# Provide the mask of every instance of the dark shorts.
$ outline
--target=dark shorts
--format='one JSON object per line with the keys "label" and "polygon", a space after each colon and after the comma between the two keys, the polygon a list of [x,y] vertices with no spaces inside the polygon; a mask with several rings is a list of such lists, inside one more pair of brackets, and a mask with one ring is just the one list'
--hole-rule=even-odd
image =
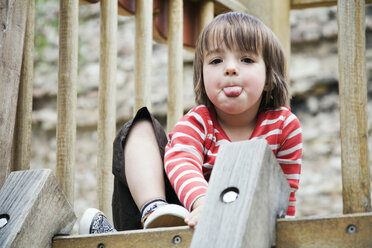
{"label": "dark shorts", "polygon": [[[114,175],[114,187],[112,203],[113,219],[115,228],[119,231],[125,230],[142,229],[140,212],[135,203],[131,195],[126,181],[124,161],[124,150],[126,138],[130,131],[133,124],[134,124],[139,120],[145,119],[151,122],[153,126],[161,157],[164,161],[164,150],[167,143],[168,142],[166,133],[160,123],[151,115],[146,107],[142,107],[136,114],[135,117],[123,125],[116,137],[113,144],[113,166],[112,171]],[[181,204],[170,183],[164,172],[166,200],[170,203]]]}

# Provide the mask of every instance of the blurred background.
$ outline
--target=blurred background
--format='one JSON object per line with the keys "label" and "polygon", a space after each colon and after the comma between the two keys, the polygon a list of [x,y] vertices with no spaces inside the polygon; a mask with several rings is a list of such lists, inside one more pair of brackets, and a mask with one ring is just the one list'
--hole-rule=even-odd
{"label": "blurred background", "polygon": [[[318,216],[342,214],[341,154],[339,132],[338,90],[337,25],[337,7],[291,10],[291,37],[292,43],[289,73],[292,97],[291,108],[301,121],[303,132],[303,162],[300,188],[297,193],[297,216]],[[75,190],[75,212],[79,218],[87,207],[97,207],[95,167],[97,163],[97,131],[99,67],[99,3],[91,5],[80,5],[79,15],[79,59],[78,80],[76,161]],[[56,169],[56,142],[58,59],[59,0],[36,0],[35,61],[35,70],[31,156],[31,169],[46,168]],[[118,16],[118,60],[117,83],[117,131],[133,114],[134,76],[134,17]],[[167,100],[167,69],[168,49],[166,45],[154,43],[152,63],[152,108],[155,115],[162,123],[166,124]],[[372,5],[368,4],[366,10],[366,55],[367,59],[369,151],[372,147]],[[194,106],[194,100],[192,82],[192,73],[193,53],[184,51],[184,105],[185,111]],[[371,162],[372,156],[368,156]]]}

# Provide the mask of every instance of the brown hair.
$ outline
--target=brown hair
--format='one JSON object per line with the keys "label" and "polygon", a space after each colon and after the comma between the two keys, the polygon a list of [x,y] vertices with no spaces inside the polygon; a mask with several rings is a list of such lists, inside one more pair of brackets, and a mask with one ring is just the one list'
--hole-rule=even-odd
{"label": "brown hair", "polygon": [[288,87],[285,78],[285,59],[283,50],[278,39],[270,29],[258,19],[250,15],[236,12],[230,12],[218,16],[204,28],[199,37],[196,47],[194,63],[194,86],[195,100],[197,104],[203,104],[208,106],[211,104],[206,94],[204,85],[203,74],[203,69],[204,55],[216,46],[223,44],[229,49],[236,45],[242,51],[251,53],[262,56],[266,67],[266,91],[263,92],[263,96],[261,102],[260,109],[274,109],[279,107],[288,103],[289,98],[288,93]]}

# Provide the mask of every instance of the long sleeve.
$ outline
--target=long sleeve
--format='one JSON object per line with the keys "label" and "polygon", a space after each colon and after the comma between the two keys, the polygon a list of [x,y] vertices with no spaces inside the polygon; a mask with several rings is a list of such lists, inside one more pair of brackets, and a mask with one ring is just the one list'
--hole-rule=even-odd
{"label": "long sleeve", "polygon": [[281,137],[282,137],[281,143],[276,155],[278,161],[284,173],[291,188],[291,192],[289,202],[289,206],[287,212],[287,216],[295,216],[295,207],[296,199],[295,194],[298,189],[300,177],[301,169],[302,145],[302,130],[299,121],[295,115],[292,114],[286,118],[283,124]]}
{"label": "long sleeve", "polygon": [[198,197],[206,194],[208,184],[203,174],[204,152],[207,136],[207,123],[204,121],[202,112],[190,111],[176,125],[169,137],[170,139],[166,147],[165,152],[164,164],[166,173],[178,197],[183,205],[190,211],[193,203]]}

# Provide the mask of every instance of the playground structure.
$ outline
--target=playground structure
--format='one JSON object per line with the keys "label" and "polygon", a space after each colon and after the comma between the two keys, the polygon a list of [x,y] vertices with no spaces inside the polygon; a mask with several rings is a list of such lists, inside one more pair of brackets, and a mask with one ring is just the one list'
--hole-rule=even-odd
{"label": "playground structure", "polygon": [[[100,166],[98,196],[100,209],[107,213],[111,212],[111,191],[112,183],[108,176],[111,172],[112,145],[115,129],[114,97],[115,93],[117,13],[135,16],[136,26],[136,65],[135,79],[136,83],[135,110],[145,105],[151,106],[150,91],[151,87],[150,66],[138,66],[144,62],[151,63],[151,43],[153,38],[158,41],[167,43],[169,47],[169,94],[167,126],[169,130],[182,115],[182,90],[179,78],[182,78],[182,48],[191,49],[201,28],[217,14],[228,10],[247,12],[259,17],[276,33],[282,43],[288,58],[290,53],[290,36],[289,15],[290,9],[338,5],[339,49],[339,84],[343,187],[343,216],[318,219],[277,220],[276,225],[276,247],[371,247],[372,240],[368,235],[371,218],[370,181],[369,174],[367,138],[366,85],[364,19],[364,5],[372,1],[356,0],[287,0],[283,1],[267,0],[240,0],[194,1],[171,0],[167,1],[117,1],[101,1],[101,51],[99,101],[100,118],[98,123],[99,145],[98,166]],[[33,9],[34,1],[28,0],[29,5],[15,1],[9,1],[1,11],[6,14],[1,16],[3,35],[0,39],[1,64],[0,69],[1,124],[0,151],[2,159],[0,170],[0,186],[2,186],[11,171],[29,169],[32,92]],[[75,119],[76,95],[78,23],[78,1],[60,1],[60,42],[58,98],[57,153],[56,177],[67,199],[72,206],[73,198],[76,120]],[[174,245],[190,245],[194,230],[187,228],[177,228],[172,230],[157,230],[90,237],[73,236],[54,239],[53,247],[66,247],[67,242],[76,247],[88,247],[89,242],[94,247],[102,243],[111,248],[120,243],[115,238],[123,242],[123,247],[132,241],[140,247],[141,242],[159,243],[170,235]],[[10,213],[0,212],[2,218],[7,214],[10,223],[13,219]],[[214,235],[223,234],[222,230],[215,230]],[[270,223],[270,228],[275,227],[275,223]],[[259,247],[257,242],[251,247]],[[236,225],[240,224],[236,218]]]}

